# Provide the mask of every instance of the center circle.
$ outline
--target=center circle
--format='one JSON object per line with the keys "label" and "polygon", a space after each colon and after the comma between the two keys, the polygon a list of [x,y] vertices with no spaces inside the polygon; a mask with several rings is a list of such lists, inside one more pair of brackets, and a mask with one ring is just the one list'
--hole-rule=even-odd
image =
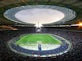
{"label": "center circle", "polygon": [[64,18],[65,14],[64,16],[64,13],[58,10],[51,9],[45,8],[47,9],[43,8],[30,8],[32,9],[27,9],[19,11],[15,14],[15,16],[18,20],[28,23],[37,24],[38,22],[41,26],[41,24],[46,24],[55,22],[59,21]]}

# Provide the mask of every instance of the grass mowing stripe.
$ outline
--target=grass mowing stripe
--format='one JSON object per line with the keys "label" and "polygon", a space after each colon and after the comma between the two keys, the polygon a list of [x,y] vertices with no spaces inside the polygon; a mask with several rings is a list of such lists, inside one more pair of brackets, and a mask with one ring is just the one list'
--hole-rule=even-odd
{"label": "grass mowing stripe", "polygon": [[26,35],[20,38],[16,43],[17,44],[26,44],[24,45],[31,43],[35,43],[35,44],[39,41],[43,43],[44,44],[61,44],[61,42],[56,38],[52,35],[50,34],[30,34]]}

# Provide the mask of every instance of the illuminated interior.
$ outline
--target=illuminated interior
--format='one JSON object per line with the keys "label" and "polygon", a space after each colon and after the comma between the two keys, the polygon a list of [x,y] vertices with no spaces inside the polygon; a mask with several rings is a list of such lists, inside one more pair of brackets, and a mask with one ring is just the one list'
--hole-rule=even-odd
{"label": "illuminated interior", "polygon": [[36,24],[34,25],[37,27],[41,27],[43,25],[41,24],[46,24],[55,22],[59,21],[64,18],[64,13],[60,11],[51,9],[47,9],[43,8],[44,9],[36,8],[32,8],[34,9],[30,9],[22,10],[16,13],[15,16],[18,20],[28,23]]}

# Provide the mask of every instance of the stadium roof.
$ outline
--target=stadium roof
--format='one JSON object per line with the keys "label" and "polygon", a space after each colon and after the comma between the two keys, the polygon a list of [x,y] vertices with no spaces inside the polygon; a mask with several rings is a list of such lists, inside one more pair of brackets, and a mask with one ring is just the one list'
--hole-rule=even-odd
{"label": "stadium roof", "polygon": [[82,10],[81,12],[82,6],[82,1],[78,0],[1,0],[0,3],[0,9],[1,7],[0,14],[1,12],[0,17],[0,24],[19,24],[14,22],[8,20],[7,18],[6,20],[3,16],[3,14],[6,10],[11,8],[20,6],[25,5],[31,4],[32,5],[37,5],[35,4],[39,5],[37,4],[47,5],[45,4],[50,5],[54,5],[66,7],[74,10],[75,12],[76,10],[77,15],[78,16],[74,19],[70,21],[65,22],[64,24],[69,24],[77,22],[78,19],[82,19],[81,16],[82,18]]}

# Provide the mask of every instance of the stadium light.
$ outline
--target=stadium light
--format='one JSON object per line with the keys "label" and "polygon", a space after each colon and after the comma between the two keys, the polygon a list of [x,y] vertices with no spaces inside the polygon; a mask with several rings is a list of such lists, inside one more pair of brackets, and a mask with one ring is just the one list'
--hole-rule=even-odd
{"label": "stadium light", "polygon": [[43,25],[39,22],[38,21],[35,25],[36,28],[41,28],[42,26]]}
{"label": "stadium light", "polygon": [[39,22],[38,21],[35,25],[36,28],[36,32],[41,32],[41,30],[42,24]]}
{"label": "stadium light", "polygon": [[78,25],[80,27],[82,27],[82,22],[79,22]]}
{"label": "stadium light", "polygon": [[77,24],[73,24],[70,26],[75,26],[82,27],[82,22],[78,22]]}

